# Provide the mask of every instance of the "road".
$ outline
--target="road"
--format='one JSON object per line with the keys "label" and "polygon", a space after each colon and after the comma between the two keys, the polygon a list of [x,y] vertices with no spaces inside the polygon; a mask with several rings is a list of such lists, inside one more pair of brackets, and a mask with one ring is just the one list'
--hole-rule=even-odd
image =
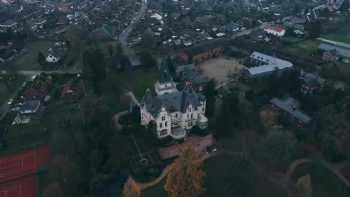
{"label": "road", "polygon": [[148,6],[147,0],[142,0],[142,2],[140,10],[136,13],[134,18],[132,19],[130,24],[124,29],[120,35],[115,37],[115,39],[120,41],[122,49],[126,56],[128,56],[130,60],[132,66],[135,66],[140,65],[140,61],[138,57],[135,53],[128,45],[128,38],[135,26],[145,14]]}
{"label": "road", "polygon": [[266,27],[271,23],[264,23],[256,27],[249,29],[244,30],[235,34],[231,36],[231,39],[235,39],[239,37],[251,34],[253,32]]}

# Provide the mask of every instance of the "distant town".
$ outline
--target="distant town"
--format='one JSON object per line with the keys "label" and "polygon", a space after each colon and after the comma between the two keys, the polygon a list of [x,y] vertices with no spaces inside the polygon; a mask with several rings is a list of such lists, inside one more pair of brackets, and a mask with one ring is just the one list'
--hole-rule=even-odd
{"label": "distant town", "polygon": [[233,197],[350,197],[350,0],[344,0],[67,0],[0,0],[0,197],[116,197]]}

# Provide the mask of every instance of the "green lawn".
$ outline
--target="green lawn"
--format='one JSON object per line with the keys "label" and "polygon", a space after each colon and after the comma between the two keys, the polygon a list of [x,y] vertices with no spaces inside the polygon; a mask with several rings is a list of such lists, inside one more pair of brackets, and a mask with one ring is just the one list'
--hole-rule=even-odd
{"label": "green lawn", "polygon": [[282,52],[283,52],[294,55],[295,56],[309,56],[317,52],[320,42],[321,41],[315,40],[308,40],[304,41],[282,48]]}
{"label": "green lawn", "polygon": [[154,70],[149,70],[149,71],[141,69],[140,69],[133,71],[130,76],[130,79],[131,87],[134,93],[137,98],[142,98],[145,93],[146,89],[148,88],[152,90],[156,81],[160,78],[159,77],[158,71]]}
{"label": "green lawn", "polygon": [[[205,180],[205,185],[206,191],[203,197],[213,197],[246,196],[275,197],[287,196],[286,192],[283,189],[271,182],[248,162],[232,156],[224,155],[209,158],[205,163],[204,168],[207,174]],[[164,182],[143,192],[142,197],[167,197],[167,195],[163,188]]]}
{"label": "green lawn", "polygon": [[293,175],[293,177],[296,183],[297,178],[304,175],[309,174],[311,175],[312,187],[313,192],[312,196],[315,197],[332,197],[330,196],[339,197],[349,197],[350,195],[350,189],[349,189],[330,171],[324,167],[321,163],[316,162],[314,163],[309,163],[298,167]]}
{"label": "green lawn", "polygon": [[340,28],[339,31],[325,35],[322,35],[321,37],[332,40],[340,42],[344,42],[350,44],[350,26],[346,26],[348,27]]}
{"label": "green lawn", "polygon": [[117,112],[122,111],[128,109],[130,103],[129,99],[125,98],[124,94],[128,91],[132,91],[138,99],[141,99],[144,95],[147,88],[152,90],[155,82],[159,79],[159,75],[157,69],[145,70],[141,68],[132,71],[128,71],[120,73],[116,73],[112,71],[108,74],[104,88],[103,99],[108,106],[109,106],[112,111]]}
{"label": "green lawn", "polygon": [[46,41],[42,40],[40,41],[35,41],[27,44],[27,52],[21,56],[17,57],[15,61],[14,60],[14,65],[19,69],[23,69],[27,70],[34,69],[39,69],[41,68],[37,61],[39,52],[41,51],[43,54],[47,54],[48,47],[49,48],[53,46],[53,42],[51,41]]}
{"label": "green lawn", "polygon": [[47,143],[47,139],[48,135],[46,131],[39,125],[37,124],[33,124],[35,125],[21,126],[16,126],[10,127],[7,136],[6,134],[6,139],[7,147],[3,149],[0,150],[1,155],[2,154],[7,154],[22,151],[42,145]]}
{"label": "green lawn", "polygon": [[[285,53],[301,57],[305,56],[309,56],[317,52],[320,43],[321,42],[316,39],[309,39],[295,44],[289,45],[281,49]],[[348,43],[350,44],[350,26],[347,27],[343,28],[342,28],[335,32],[321,35],[320,37],[331,40]]]}

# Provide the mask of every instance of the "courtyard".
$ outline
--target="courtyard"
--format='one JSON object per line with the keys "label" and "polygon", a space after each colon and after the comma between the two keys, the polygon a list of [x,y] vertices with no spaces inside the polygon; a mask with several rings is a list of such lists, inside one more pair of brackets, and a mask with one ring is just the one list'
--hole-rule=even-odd
{"label": "courtyard", "polygon": [[210,79],[214,79],[218,84],[224,84],[230,81],[230,75],[235,74],[237,74],[245,68],[241,63],[240,65],[239,60],[231,58],[219,57],[221,58],[217,58],[206,61],[200,64],[199,65],[200,68],[204,75],[210,78]]}

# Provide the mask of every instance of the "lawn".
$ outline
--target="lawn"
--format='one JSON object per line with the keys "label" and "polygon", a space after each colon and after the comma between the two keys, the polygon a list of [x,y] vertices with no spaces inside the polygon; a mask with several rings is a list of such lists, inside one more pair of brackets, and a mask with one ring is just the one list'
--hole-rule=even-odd
{"label": "lawn", "polygon": [[346,26],[348,27],[340,28],[337,32],[326,34],[327,35],[322,35],[321,37],[332,40],[340,42],[344,42],[350,44],[350,26]]}
{"label": "lawn", "polygon": [[38,64],[38,60],[37,62],[39,52],[42,52],[43,54],[47,54],[48,47],[49,48],[53,46],[53,42],[51,41],[39,40],[41,41],[35,41],[27,44],[27,48],[26,46],[27,52],[22,55],[16,58],[15,62],[14,60],[14,65],[19,69],[29,70],[33,69],[39,69],[42,67]]}
{"label": "lawn", "polygon": [[[316,39],[310,39],[308,40],[302,41],[295,44],[289,45],[281,49],[283,51],[282,52],[296,56],[302,57],[309,56],[313,55],[318,49],[320,43],[321,42]],[[320,37],[331,40],[348,43],[350,44],[350,27],[344,27],[346,28],[342,28],[335,32],[326,34],[320,35]]]}
{"label": "lawn", "polygon": [[325,168],[322,164],[318,162],[313,162],[315,163],[310,163],[299,166],[296,170],[293,175],[294,180],[296,181],[298,177],[308,174],[310,174],[312,183],[313,197],[328,197],[332,196],[341,197],[349,197],[350,195],[350,189],[347,188],[332,172]]}
{"label": "lawn", "polygon": [[[205,162],[204,168],[206,172],[205,185],[206,191],[203,197],[212,197],[214,196],[219,197],[242,196],[276,197],[287,196],[286,192],[282,188],[268,180],[259,170],[254,167],[247,161],[243,161],[239,158],[227,155],[219,155],[211,158]],[[143,197],[166,197],[167,195],[163,188],[164,182],[143,192]]]}
{"label": "lawn", "polygon": [[18,126],[14,126],[10,127],[7,135],[5,136],[7,147],[0,150],[1,155],[2,154],[8,154],[26,150],[37,147],[43,144],[47,144],[48,135],[46,131],[38,124],[32,124],[34,125]]}
{"label": "lawn", "polygon": [[132,90],[137,98],[142,98],[148,88],[152,90],[154,86],[154,85],[159,78],[159,74],[158,71],[154,70],[147,70],[140,69],[133,71],[130,76],[130,82]]}
{"label": "lawn", "polygon": [[295,56],[299,56],[303,57],[312,55],[316,52],[317,52],[320,42],[321,41],[315,40],[308,40],[293,44],[286,47],[282,48],[282,52],[289,54],[291,54]]}
{"label": "lawn", "polygon": [[153,86],[155,82],[159,79],[159,75],[157,69],[146,70],[142,68],[140,68],[130,71],[126,71],[121,73],[117,73],[112,71],[108,74],[104,88],[103,99],[113,112],[117,112],[129,109],[128,108],[130,103],[129,99],[125,98],[125,93],[128,91],[132,91],[139,100],[144,96],[145,92],[148,88],[152,90],[154,86]]}

